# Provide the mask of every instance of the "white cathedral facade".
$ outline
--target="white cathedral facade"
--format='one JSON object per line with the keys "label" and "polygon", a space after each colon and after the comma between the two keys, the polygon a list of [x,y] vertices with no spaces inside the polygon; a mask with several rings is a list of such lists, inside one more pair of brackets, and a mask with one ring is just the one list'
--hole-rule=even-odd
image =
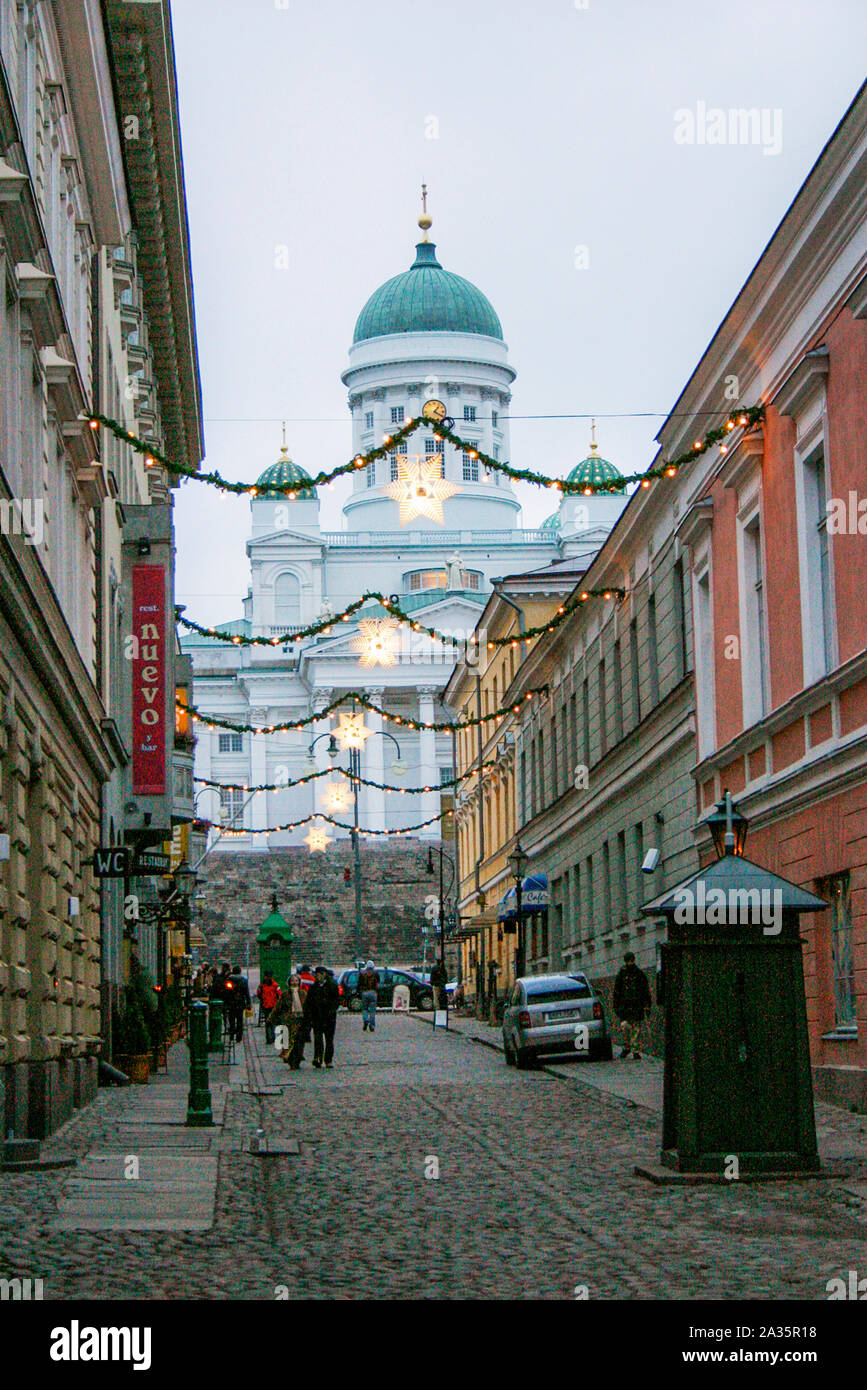
{"label": "white cathedral facade", "polygon": [[[440,838],[441,784],[453,775],[452,735],[419,727],[450,718],[439,699],[454,666],[454,649],[407,627],[391,628],[387,610],[376,602],[316,637],[291,640],[294,631],[338,613],[369,588],[395,598],[416,621],[461,638],[471,635],[496,579],[568,561],[579,568],[596,553],[626,502],[625,494],[562,497],[559,509],[537,530],[517,526],[520,505],[506,476],[486,470],[472,448],[465,452],[436,441],[431,430],[423,426],[390,455],[354,473],[340,531],[322,530],[318,493],[305,485],[312,473],[291,460],[286,449],[260,476],[251,506],[250,585],[240,618],[217,628],[227,634],[269,638],[268,645],[243,646],[193,634],[182,639],[194,667],[193,702],[205,717],[197,724],[196,777],[242,789],[200,789],[196,814],[233,830],[216,847],[257,851],[304,842],[311,828],[277,829],[310,816],[328,815],[349,827],[354,815],[352,786],[337,769],[349,770],[348,751],[333,752],[338,715],[284,733],[233,733],[207,724],[207,715],[259,728],[319,715],[344,692],[362,691],[376,707],[401,717],[401,725],[364,710],[365,737],[358,757],[361,778],[396,790],[360,784],[358,822],[363,832],[410,830],[421,838]],[[343,381],[348,390],[354,455],[367,453],[435,398],[443,402],[459,436],[496,460],[510,461],[509,406],[514,376],[497,313],[479,289],[440,265],[425,216],[413,266],[375,290],[358,317]],[[445,483],[428,513],[406,515],[394,485],[416,461]],[[597,454],[595,445],[569,476],[589,482],[616,481],[620,473]],[[333,839],[350,833],[322,821],[313,825]],[[285,785],[316,770],[323,774],[299,786]]]}

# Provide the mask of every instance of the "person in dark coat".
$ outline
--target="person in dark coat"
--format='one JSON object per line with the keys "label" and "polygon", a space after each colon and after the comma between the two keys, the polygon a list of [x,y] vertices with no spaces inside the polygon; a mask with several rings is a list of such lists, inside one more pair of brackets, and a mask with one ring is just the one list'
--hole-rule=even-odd
{"label": "person in dark coat", "polygon": [[621,1059],[628,1057],[631,1051],[634,1059],[640,1059],[639,1047],[645,1017],[651,1006],[651,992],[646,976],[635,963],[634,953],[629,952],[624,955],[624,964],[616,976],[613,993],[613,1006],[622,1026],[624,1046],[620,1054]]}
{"label": "person in dark coat", "polygon": [[223,996],[225,1003],[228,1037],[238,1042],[242,1041],[244,1012],[252,1006],[247,979],[242,975],[240,966],[236,964],[225,982]]}
{"label": "person in dark coat", "polygon": [[447,975],[442,962],[438,960],[430,971],[430,983],[433,990],[436,1010],[444,1010],[447,1006],[446,991]]}
{"label": "person in dark coat", "polygon": [[334,1036],[340,996],[338,986],[331,973],[323,966],[316,966],[315,980],[307,992],[304,1002],[304,1022],[312,1029],[314,1045],[313,1067],[320,1068],[324,1064],[327,1069],[333,1068]]}

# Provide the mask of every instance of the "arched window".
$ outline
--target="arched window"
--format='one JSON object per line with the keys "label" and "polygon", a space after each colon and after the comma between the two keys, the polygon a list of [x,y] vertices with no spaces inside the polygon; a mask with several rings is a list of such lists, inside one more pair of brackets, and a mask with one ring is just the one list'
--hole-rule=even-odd
{"label": "arched window", "polygon": [[274,621],[276,625],[286,629],[301,623],[300,583],[293,574],[284,573],[277,577],[274,587]]}

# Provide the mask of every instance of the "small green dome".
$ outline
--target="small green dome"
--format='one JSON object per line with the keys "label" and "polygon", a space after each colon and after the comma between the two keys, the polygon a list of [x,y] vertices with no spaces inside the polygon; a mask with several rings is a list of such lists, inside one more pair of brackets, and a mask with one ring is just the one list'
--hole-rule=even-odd
{"label": "small green dome", "polygon": [[302,467],[291,460],[284,445],[279,459],[263,471],[256,483],[257,492],[261,495],[277,494],[289,490],[295,490],[298,496],[308,498],[315,496],[315,488],[310,486],[310,476]]}
{"label": "small green dome", "polygon": [[257,943],[266,943],[273,937],[278,937],[287,942],[291,943],[294,939],[294,934],[290,925],[282,915],[277,910],[275,897],[273,909],[263,922],[257,936]]}
{"label": "small green dome", "polygon": [[568,481],[586,487],[602,488],[615,493],[623,493],[622,476],[616,466],[598,454],[596,445],[592,443],[590,454],[574,467],[568,476]]}
{"label": "small green dome", "polygon": [[411,268],[387,281],[372,294],[363,308],[356,323],[353,342],[393,334],[415,332],[459,332],[481,335],[502,340],[503,334],[498,316],[484,294],[463,277],[443,269],[436,257],[434,243],[423,241],[416,245],[416,259]]}
{"label": "small green dome", "polygon": [[561,521],[559,511],[552,514],[543,521],[540,529],[547,530],[559,530],[561,526]]}

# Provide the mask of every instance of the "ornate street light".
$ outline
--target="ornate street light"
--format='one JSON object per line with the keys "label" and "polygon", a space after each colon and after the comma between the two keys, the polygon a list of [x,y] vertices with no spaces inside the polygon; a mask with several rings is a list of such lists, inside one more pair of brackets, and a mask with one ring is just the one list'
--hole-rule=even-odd
{"label": "ornate street light", "polygon": [[530,857],[517,840],[513,852],[507,857],[515,880],[517,928],[516,978],[523,976],[525,969],[525,945],[522,894],[525,871]]}
{"label": "ornate street light", "polygon": [[743,855],[748,826],[748,821],[738,810],[732,800],[730,793],[727,789],[711,815],[706,819],[705,824],[709,827],[718,859],[730,854],[739,856]]}

